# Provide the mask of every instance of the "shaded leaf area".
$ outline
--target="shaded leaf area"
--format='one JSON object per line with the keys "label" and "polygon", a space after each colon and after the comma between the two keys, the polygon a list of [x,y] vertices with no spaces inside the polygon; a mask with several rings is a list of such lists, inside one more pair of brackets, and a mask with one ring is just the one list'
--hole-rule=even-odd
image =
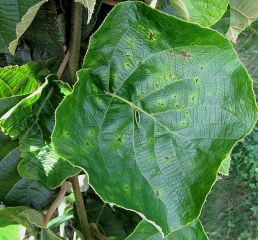
{"label": "shaded leaf area", "polygon": [[18,148],[18,141],[13,141],[2,133],[0,131],[0,144],[1,148],[0,167],[0,187],[1,191],[0,194],[0,201],[4,203],[7,206],[27,206],[32,207],[36,209],[44,209],[50,205],[53,200],[56,196],[56,192],[48,189],[38,181],[24,179],[20,177],[17,171],[17,165],[20,160],[20,152]]}
{"label": "shaded leaf area", "polygon": [[15,64],[22,65],[27,63],[31,61],[44,62],[48,62],[52,59],[56,60],[63,57],[65,48],[65,36],[63,23],[60,21],[58,21],[58,17],[62,16],[62,14],[58,15],[57,10],[54,1],[49,1],[42,6],[39,10],[36,16],[26,31],[21,37],[18,46],[14,55],[6,53],[0,53],[0,66],[14,65]]}
{"label": "shaded leaf area", "polygon": [[[33,209],[31,209],[24,207],[6,207],[8,208],[1,209],[0,212],[0,231],[1,229],[0,237],[2,233],[3,234],[6,234],[6,230],[9,231],[9,229],[4,227],[10,226],[8,225],[19,227],[24,226],[26,229],[29,235],[31,235],[38,239],[38,230],[36,229],[40,228],[40,235],[41,235],[40,239],[55,240],[61,240],[61,238],[60,238],[54,234],[51,230],[47,229],[42,214]],[[11,235],[10,234],[8,239],[10,239]],[[24,239],[24,235],[23,238],[17,238],[20,239]],[[11,238],[13,239],[15,240],[15,238]],[[16,233],[11,233],[14,234]]]}
{"label": "shaded leaf area", "polygon": [[[227,157],[233,145],[253,128],[257,117],[255,99],[253,94],[251,81],[245,69],[238,59],[229,41],[215,32],[177,19],[152,9],[141,3],[129,2],[117,5],[91,39],[89,49],[84,61],[84,66],[91,69],[78,71],[79,80],[71,94],[67,96],[57,111],[57,123],[52,137],[55,149],[63,158],[85,169],[89,173],[91,185],[104,200],[141,213],[148,219],[160,226],[166,235],[178,228],[191,222],[198,217],[204,200],[216,178],[218,169],[222,161]],[[101,37],[110,31],[112,28],[112,38]]]}
{"label": "shaded leaf area", "polygon": [[167,13],[174,15],[182,19],[187,21],[196,23],[204,27],[208,27],[212,25],[218,21],[223,15],[227,9],[228,4],[228,0],[221,0],[217,1],[209,0],[202,0],[198,1],[192,0],[159,0],[159,9]]}
{"label": "shaded leaf area", "polygon": [[258,17],[258,2],[255,0],[244,0],[246,1],[238,0],[231,0],[229,1],[230,5],[230,26],[227,33],[227,37],[232,41],[235,43],[237,40],[238,36],[246,27],[250,26],[252,22],[256,20]]}
{"label": "shaded leaf area", "polygon": [[163,238],[161,233],[151,224],[144,220],[140,222],[140,223],[129,237],[126,238],[126,240],[143,240],[141,239],[150,240],[163,240],[161,239],[168,240],[187,240],[191,239],[192,240],[208,240],[207,236],[205,233],[201,223],[199,220],[195,220],[194,222],[187,226],[181,228],[181,229],[177,230],[169,235],[167,237]]}
{"label": "shaded leaf area", "polygon": [[95,5],[93,14],[89,22],[87,22],[88,18],[88,11],[84,9],[83,11],[82,26],[81,25],[82,31],[81,36],[82,40],[85,40],[89,35],[92,31],[99,17],[101,17],[102,16],[98,16],[98,14],[100,10],[102,3],[102,1],[101,0],[97,0]]}
{"label": "shaded leaf area", "polygon": [[258,236],[257,228],[258,218],[258,177],[257,173],[258,163],[257,161],[258,157],[258,128],[256,127],[252,133],[242,142],[238,144],[232,153],[232,157],[230,174],[228,177],[224,177],[216,183],[211,193],[208,197],[201,218],[210,240],[218,240],[222,239],[229,240],[233,239],[246,240],[244,239],[256,240]]}
{"label": "shaded leaf area", "polygon": [[[74,167],[55,154],[52,148],[50,136],[55,123],[55,110],[63,97],[59,87],[55,85],[56,81],[52,81],[51,76],[45,83],[35,90],[35,80],[37,87],[40,83],[33,78],[28,78],[29,75],[17,74],[30,67],[31,64],[20,67],[7,67],[0,70],[1,79],[4,84],[10,88],[10,95],[15,98],[19,97],[19,101],[1,117],[0,124],[2,131],[7,135],[14,139],[19,139],[19,149],[21,153],[21,160],[18,165],[19,174],[26,179],[30,179],[39,180],[49,187],[54,188],[60,185],[65,179],[78,173],[80,170]],[[10,103],[6,90],[3,101],[7,102],[9,107]],[[32,90],[34,90],[30,95],[25,95]]]}
{"label": "shaded leaf area", "polygon": [[44,4],[37,14],[35,18],[30,26],[23,36],[22,39],[29,47],[31,49],[32,61],[44,61],[48,60],[52,58],[59,58],[64,56],[65,44],[65,38],[64,31],[62,27],[61,23],[57,22],[57,12],[56,7],[54,1],[49,1],[48,3]]}
{"label": "shaded leaf area", "polygon": [[7,1],[1,0],[0,5],[0,45],[0,52],[5,53],[9,53],[14,54],[19,39],[22,35],[27,29],[30,25],[42,4],[48,1],[46,0],[22,0],[17,2],[17,0],[13,0]]}
{"label": "shaded leaf area", "polygon": [[134,229],[140,221],[140,217],[136,213],[119,208],[115,206],[110,206],[99,199],[99,197],[94,194],[90,194],[89,198],[85,198],[85,203],[87,207],[87,212],[89,217],[89,221],[96,224],[99,230],[104,236],[109,237],[115,237],[119,239],[125,239],[129,234],[133,232]]}

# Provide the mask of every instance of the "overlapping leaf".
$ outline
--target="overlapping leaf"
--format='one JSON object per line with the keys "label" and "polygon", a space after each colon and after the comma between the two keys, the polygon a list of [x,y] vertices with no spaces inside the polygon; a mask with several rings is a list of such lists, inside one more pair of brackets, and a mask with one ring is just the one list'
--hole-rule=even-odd
{"label": "overlapping leaf", "polygon": [[26,30],[30,25],[33,20],[39,9],[44,3],[49,0],[19,0],[21,1],[13,0],[8,1],[2,0],[0,2],[0,52],[5,53],[12,52],[10,53],[14,54],[18,41],[21,36]]}
{"label": "overlapping leaf", "polygon": [[[51,84],[47,81],[35,91],[26,97],[27,89],[31,90],[30,83],[24,76],[18,75],[11,77],[10,75],[2,74],[2,81],[11,89],[19,89],[19,86],[22,86],[22,94],[10,90],[10,94],[12,94],[16,97],[21,95],[22,99],[14,106],[1,117],[0,121],[0,125],[4,133],[15,139],[19,138],[20,144],[19,148],[21,152],[22,159],[19,164],[18,167],[19,174],[23,177],[29,179],[39,180],[52,188],[54,188],[61,184],[66,178],[74,175],[80,171],[79,169],[72,166],[66,161],[62,159],[53,152],[50,141],[50,136],[55,123],[54,110],[62,99],[63,95],[59,92],[58,88]],[[19,72],[23,67],[5,68],[0,70],[0,74],[5,71],[9,69],[8,73]],[[4,99],[9,105],[9,98],[4,98]],[[2,90],[6,85],[2,84],[0,86]],[[8,82],[9,78],[13,81]]]}
{"label": "overlapping leaf", "polygon": [[[257,111],[250,78],[237,57],[229,41],[216,32],[177,19],[154,10],[141,3],[121,3],[110,13],[101,27],[93,36],[83,65],[90,69],[78,71],[79,80],[72,94],[66,97],[57,111],[57,123],[52,137],[56,152],[70,162],[83,168],[89,173],[91,185],[104,200],[144,214],[146,218],[158,224],[166,235],[197,218],[207,195],[216,178],[217,172],[221,163],[229,154],[234,144],[252,130],[257,117]],[[112,38],[104,38],[108,31]]]}
{"label": "overlapping leaf", "polygon": [[258,18],[258,1],[254,0],[244,0],[246,1],[238,0],[230,0],[230,26],[227,35],[228,38],[235,43],[237,39],[239,34],[247,27],[251,25],[252,22]]}
{"label": "overlapping leaf", "polygon": [[163,0],[161,4],[161,10],[162,10],[171,14],[178,16],[178,17],[187,21],[193,22],[205,27],[211,26],[221,18],[225,12],[227,8],[228,2],[228,0],[221,0],[217,1],[211,0],[198,0],[200,1],[192,0]]}
{"label": "overlapping leaf", "polygon": [[200,221],[196,220],[192,223],[168,235],[167,237],[163,238],[161,233],[151,224],[144,220],[139,223],[139,224],[131,235],[126,238],[126,240],[160,240],[164,239],[165,240],[208,240],[207,236],[204,231],[203,227]]}

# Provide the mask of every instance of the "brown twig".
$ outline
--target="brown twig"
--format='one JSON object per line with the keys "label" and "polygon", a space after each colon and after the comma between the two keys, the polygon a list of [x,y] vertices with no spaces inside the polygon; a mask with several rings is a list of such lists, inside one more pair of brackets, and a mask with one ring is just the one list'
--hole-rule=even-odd
{"label": "brown twig", "polygon": [[70,50],[67,50],[67,51],[59,68],[57,72],[57,75],[58,79],[62,79],[61,78],[66,67],[69,61],[70,54]]}
{"label": "brown twig", "polygon": [[69,184],[68,182],[64,182],[61,186],[60,190],[56,198],[53,203],[52,203],[45,216],[44,219],[45,224],[47,225],[50,220],[58,207],[60,204],[62,200],[66,193],[67,189],[67,185]]}
{"label": "brown twig", "polygon": [[91,223],[90,225],[90,229],[91,231],[94,235],[94,236],[100,240],[107,240],[106,236],[103,235],[99,230],[96,224],[95,223]]}
{"label": "brown twig", "polygon": [[119,3],[119,1],[111,0],[103,0],[103,3],[109,5],[110,6],[114,6]]}

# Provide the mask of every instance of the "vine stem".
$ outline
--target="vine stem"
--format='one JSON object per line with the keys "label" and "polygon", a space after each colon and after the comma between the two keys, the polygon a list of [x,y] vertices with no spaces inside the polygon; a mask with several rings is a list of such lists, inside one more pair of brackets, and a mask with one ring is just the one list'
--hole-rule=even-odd
{"label": "vine stem", "polygon": [[72,183],[73,193],[74,191],[75,202],[81,226],[81,229],[84,237],[88,240],[93,240],[92,236],[90,232],[90,226],[88,220],[87,215],[84,204],[80,188],[78,178],[78,176],[75,176],[70,178],[70,182]]}
{"label": "vine stem", "polygon": [[46,225],[47,225],[50,220],[58,207],[60,204],[62,200],[65,195],[68,188],[68,184],[69,184],[68,182],[64,182],[61,186],[60,190],[56,198],[52,204],[51,205],[47,212],[47,213],[44,218],[44,221]]}
{"label": "vine stem", "polygon": [[76,78],[76,71],[78,70],[79,62],[80,51],[81,35],[82,14],[83,9],[83,5],[80,3],[76,2],[73,3],[72,12],[71,34],[70,45],[70,57],[69,62],[70,74],[71,82],[75,84]]}
{"label": "vine stem", "polygon": [[[70,48],[70,56],[69,63],[71,83],[75,83],[76,79],[76,72],[79,66],[80,49],[81,43],[81,31],[82,19],[83,5],[78,2],[73,2],[72,9],[71,27]],[[86,211],[83,200],[78,180],[78,176],[70,177],[70,182],[71,182],[75,199],[75,202],[80,223],[83,236],[88,240],[93,240],[91,233]]]}

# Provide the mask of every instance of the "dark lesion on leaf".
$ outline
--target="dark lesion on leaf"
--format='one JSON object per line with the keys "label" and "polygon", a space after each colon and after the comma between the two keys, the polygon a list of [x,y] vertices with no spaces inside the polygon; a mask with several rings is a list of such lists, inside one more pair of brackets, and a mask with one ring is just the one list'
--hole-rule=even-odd
{"label": "dark lesion on leaf", "polygon": [[152,41],[154,40],[156,36],[155,33],[151,32],[149,34],[149,40]]}

